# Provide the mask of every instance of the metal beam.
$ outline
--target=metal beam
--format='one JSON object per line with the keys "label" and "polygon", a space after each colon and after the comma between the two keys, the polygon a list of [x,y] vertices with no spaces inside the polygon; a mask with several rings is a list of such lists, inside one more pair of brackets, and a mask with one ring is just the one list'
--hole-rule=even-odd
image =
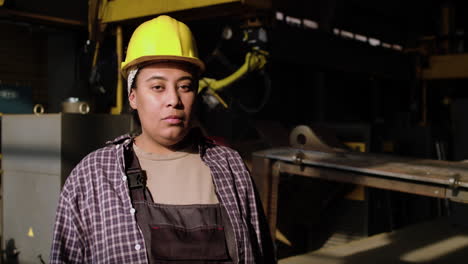
{"label": "metal beam", "polygon": [[403,181],[399,179],[391,178],[377,177],[374,175],[363,174],[337,170],[324,168],[320,168],[291,164],[283,162],[278,162],[277,166],[280,166],[280,173],[286,173],[325,180],[362,185],[368,187],[390,190],[438,198],[448,198],[447,188],[424,183],[412,182]]}
{"label": "metal beam", "polygon": [[44,15],[33,13],[14,10],[3,8],[1,9],[0,10],[0,15],[6,15],[14,17],[26,18],[45,22],[49,22],[57,24],[62,24],[74,26],[86,26],[86,23],[83,21],[69,19]]}
{"label": "metal beam", "polygon": [[199,0],[195,1],[179,0],[141,0],[137,1],[133,0],[116,0],[112,1],[107,1],[107,2],[102,10],[101,23],[109,23],[126,20],[139,18],[149,16],[162,14],[192,9],[212,6],[226,4],[238,3],[261,8],[266,8],[271,7],[271,0]]}
{"label": "metal beam", "polygon": [[463,54],[449,55],[443,55],[431,56],[429,59],[429,68],[423,69],[422,74],[422,78],[427,80],[434,79],[455,79],[468,78],[468,52]]}

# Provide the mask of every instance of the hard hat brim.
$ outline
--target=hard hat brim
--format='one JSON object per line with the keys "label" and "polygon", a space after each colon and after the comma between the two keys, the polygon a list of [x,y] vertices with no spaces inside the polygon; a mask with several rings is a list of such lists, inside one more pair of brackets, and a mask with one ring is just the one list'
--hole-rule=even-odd
{"label": "hard hat brim", "polygon": [[201,75],[205,70],[205,65],[200,59],[187,57],[175,56],[156,55],[154,56],[143,56],[139,58],[135,59],[126,65],[122,67],[121,72],[126,79],[128,78],[128,74],[131,69],[137,67],[142,67],[142,66],[160,62],[165,62],[169,61],[187,63],[193,65],[197,71],[196,75]]}

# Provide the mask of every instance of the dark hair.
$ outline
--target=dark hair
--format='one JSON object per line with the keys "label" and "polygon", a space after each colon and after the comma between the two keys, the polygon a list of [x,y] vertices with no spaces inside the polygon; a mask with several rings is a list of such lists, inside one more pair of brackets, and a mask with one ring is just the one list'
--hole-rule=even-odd
{"label": "dark hair", "polygon": [[[138,113],[139,112],[135,109],[131,108],[131,106],[129,106],[133,121],[134,121],[136,125],[137,123],[138,129],[141,129],[141,123]],[[132,89],[136,89],[137,88],[136,85],[137,76],[139,75],[140,71],[141,70],[138,70],[133,79],[133,81],[130,88],[130,93]]]}

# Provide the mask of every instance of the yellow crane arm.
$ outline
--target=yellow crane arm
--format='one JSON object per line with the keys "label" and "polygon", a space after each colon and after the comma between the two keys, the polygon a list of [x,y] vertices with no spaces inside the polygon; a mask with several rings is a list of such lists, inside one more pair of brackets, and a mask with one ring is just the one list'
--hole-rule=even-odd
{"label": "yellow crane arm", "polygon": [[263,68],[267,62],[267,58],[268,52],[261,50],[255,50],[247,53],[246,55],[244,64],[236,71],[232,74],[225,78],[220,80],[209,78],[202,78],[199,83],[199,92],[208,87],[208,92],[211,94],[226,108],[228,107],[227,103],[216,93],[219,91],[245,76],[250,72],[263,69]]}
{"label": "yellow crane arm", "polygon": [[224,79],[218,80],[213,79],[209,78],[204,78],[200,80],[199,91],[200,91],[207,87],[215,91],[218,91],[230,85],[244,76],[251,71],[260,70],[264,67],[267,62],[267,57],[268,53],[266,51],[258,50],[247,52],[244,64],[236,71],[232,74]]}

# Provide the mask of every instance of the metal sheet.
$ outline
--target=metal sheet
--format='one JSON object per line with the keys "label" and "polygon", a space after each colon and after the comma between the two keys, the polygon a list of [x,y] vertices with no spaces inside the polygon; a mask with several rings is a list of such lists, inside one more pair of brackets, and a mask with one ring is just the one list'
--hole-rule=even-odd
{"label": "metal sheet", "polygon": [[[398,178],[407,180],[437,184],[448,186],[452,185],[451,179],[458,178],[457,186],[461,187],[468,188],[468,164],[458,162],[440,161],[420,159],[415,159],[383,155],[364,153],[326,153],[322,152],[301,150],[304,154],[301,161],[305,165],[343,170],[351,172],[362,173],[381,176]],[[272,159],[290,162],[297,162],[296,154],[300,150],[289,148],[281,148],[253,153],[255,155]]]}

